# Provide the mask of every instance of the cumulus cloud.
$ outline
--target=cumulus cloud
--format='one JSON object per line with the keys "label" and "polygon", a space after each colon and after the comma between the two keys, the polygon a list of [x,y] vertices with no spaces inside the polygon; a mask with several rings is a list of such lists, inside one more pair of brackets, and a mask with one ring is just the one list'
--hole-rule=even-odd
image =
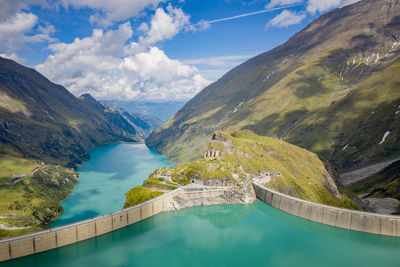
{"label": "cumulus cloud", "polygon": [[322,12],[328,10],[332,8],[340,7],[355,3],[361,0],[309,0],[308,3],[307,7],[307,11],[311,13]]}
{"label": "cumulus cloud", "polygon": [[147,35],[146,37],[140,39],[141,43],[149,44],[153,44],[163,40],[167,40],[171,39],[188,25],[190,25],[190,17],[183,12],[181,8],[174,8],[170,5],[168,5],[166,13],[163,8],[158,8],[155,13],[151,20],[150,24],[150,28],[145,26],[143,23],[140,27],[141,30],[148,28]]}
{"label": "cumulus cloud", "polygon": [[0,51],[4,53],[7,57],[16,59],[17,57],[15,53],[18,49],[22,48],[26,43],[36,43],[46,41],[55,41],[55,39],[51,37],[55,30],[52,25],[39,26],[37,30],[36,29],[36,34],[28,35],[38,23],[38,19],[36,15],[30,13],[20,12],[22,13],[17,13],[7,19],[7,20],[0,22]]}
{"label": "cumulus cloud", "polygon": [[[301,3],[305,1],[303,0],[272,0],[264,7],[267,8],[272,8],[272,7],[288,5]],[[324,0],[320,0],[322,1]]]}
{"label": "cumulus cloud", "polygon": [[104,31],[100,29],[94,30],[91,36],[83,39],[76,38],[73,43],[59,43],[48,46],[55,53],[49,56],[44,64],[38,65],[36,69],[54,81],[65,86],[76,95],[88,92],[98,99],[114,99],[169,100],[173,99],[180,100],[190,98],[210,82],[200,75],[197,68],[186,65],[179,61],[168,58],[166,54],[158,48],[129,41],[133,34],[130,22],[123,23],[115,30]]}
{"label": "cumulus cloud", "polygon": [[22,58],[20,58],[15,52],[11,52],[13,53],[7,54],[4,53],[0,54],[0,58],[1,57],[13,60],[17,62],[23,62],[26,60]]}
{"label": "cumulus cloud", "polygon": [[32,5],[39,5],[43,7],[49,7],[50,3],[45,0],[0,0],[0,21],[3,21],[9,19],[9,18],[14,16],[16,13],[20,13],[21,10],[29,8]]}
{"label": "cumulus cloud", "polygon": [[304,13],[292,12],[287,10],[283,10],[280,14],[273,18],[267,25],[267,27],[271,26],[280,27],[288,27],[288,26],[300,23],[305,17],[306,19],[306,14]]}
{"label": "cumulus cloud", "polygon": [[104,26],[109,26],[115,22],[116,22],[128,19],[128,18],[138,16],[140,12],[147,8],[151,8],[153,9],[157,7],[159,3],[166,1],[164,0],[112,0],[114,1],[106,0],[60,0],[62,4],[66,7],[71,6],[78,8],[88,7],[98,11],[96,14],[90,17],[90,21],[93,23]]}
{"label": "cumulus cloud", "polygon": [[318,12],[320,13],[334,8],[341,7],[358,2],[359,0],[306,0],[271,0],[266,6],[266,8],[271,8],[271,7],[288,5],[293,4],[297,4],[306,3],[306,11],[302,12],[293,12],[285,10],[277,16],[270,21],[266,26],[267,29],[269,26],[284,27],[300,23],[308,14],[314,14]]}

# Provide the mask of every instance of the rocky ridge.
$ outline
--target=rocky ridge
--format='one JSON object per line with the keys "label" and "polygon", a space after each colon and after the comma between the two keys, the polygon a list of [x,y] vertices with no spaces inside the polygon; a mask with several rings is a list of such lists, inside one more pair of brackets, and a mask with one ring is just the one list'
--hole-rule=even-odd
{"label": "rocky ridge", "polygon": [[203,196],[199,198],[176,197],[174,207],[186,207],[196,205],[229,204],[250,204],[256,199],[252,184],[254,179],[266,186],[277,191],[299,198],[319,203],[348,208],[358,208],[356,204],[346,195],[341,186],[329,172],[324,164],[315,154],[277,139],[261,137],[247,130],[235,132],[231,135],[219,131],[214,133],[203,159],[182,165],[177,168],[162,168],[158,169],[146,179],[141,187],[135,188],[126,193],[127,200],[124,207],[132,206],[144,201],[141,195],[151,192],[163,193],[190,184],[194,190],[202,191],[213,190],[219,190],[217,195],[208,198]]}

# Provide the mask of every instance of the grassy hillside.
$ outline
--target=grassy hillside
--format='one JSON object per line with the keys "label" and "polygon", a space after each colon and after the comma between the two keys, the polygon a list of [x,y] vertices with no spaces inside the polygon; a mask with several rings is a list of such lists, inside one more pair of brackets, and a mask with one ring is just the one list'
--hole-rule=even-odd
{"label": "grassy hillside", "polygon": [[25,159],[14,157],[9,155],[5,155],[7,156],[0,157],[0,184],[13,182],[16,178],[13,178],[13,175],[20,175],[18,174],[30,176],[34,170],[40,166],[36,161]]}
{"label": "grassy hillside", "polygon": [[[0,169],[6,165],[11,174],[13,172],[10,167],[9,162],[13,162],[15,167],[22,163],[26,163],[24,170],[29,173],[26,177],[19,179],[10,185],[4,185],[0,187],[0,238],[4,238],[24,234],[41,230],[48,228],[48,224],[58,216],[63,210],[59,203],[63,200],[70,194],[78,179],[77,175],[73,170],[58,166],[50,165],[42,165],[38,166],[34,162],[21,159],[7,157],[0,160]],[[19,175],[22,169],[18,168],[14,168]]]}
{"label": "grassy hillside", "polygon": [[125,194],[126,196],[126,201],[124,204],[123,208],[125,208],[136,205],[157,197],[165,193],[161,191],[153,188],[143,187],[144,186],[139,186],[134,188],[133,188]]}
{"label": "grassy hillside", "polygon": [[400,107],[400,15],[400,2],[392,0],[379,1],[365,0],[352,5],[337,9],[325,14],[313,22],[282,45],[247,61],[229,72],[220,79],[203,90],[146,140],[147,144],[170,158],[174,163],[183,164],[200,158],[207,147],[209,138],[216,129],[231,132],[243,129],[248,129],[260,135],[282,139],[317,153],[328,160],[339,171],[357,168],[400,155],[400,129],[399,125]]}
{"label": "grassy hillside", "polygon": [[[242,130],[230,135],[223,132],[218,132],[213,135],[213,139],[209,144],[207,152],[215,152],[217,156],[208,156],[190,163],[184,164],[176,168],[159,168],[143,183],[147,187],[156,190],[168,190],[191,183],[197,183],[207,185],[227,185],[237,187],[243,187],[254,178],[263,177],[265,185],[273,189],[292,196],[311,201],[340,207],[353,208],[358,208],[348,197],[341,193],[333,178],[322,161],[314,153],[280,140],[273,138],[259,136],[248,130]],[[132,190],[127,193],[127,203],[131,203],[131,199],[135,198],[136,191]]]}

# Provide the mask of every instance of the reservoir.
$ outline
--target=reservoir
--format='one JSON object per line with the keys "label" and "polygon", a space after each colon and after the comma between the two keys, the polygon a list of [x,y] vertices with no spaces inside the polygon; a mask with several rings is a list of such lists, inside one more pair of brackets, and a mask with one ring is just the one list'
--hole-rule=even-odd
{"label": "reservoir", "polygon": [[99,147],[90,151],[90,160],[84,163],[82,167],[77,170],[79,174],[79,180],[71,195],[60,204],[65,210],[56,220],[52,222],[51,227],[61,226],[102,215],[122,209],[125,199],[125,193],[130,189],[136,186],[142,185],[143,181],[153,172],[158,168],[163,167],[174,167],[174,165],[168,163],[168,159],[155,151],[149,148],[144,144],[119,143],[111,145]]}
{"label": "reservoir", "polygon": [[[177,211],[165,212],[116,231],[78,243],[41,253],[1,263],[0,266],[364,266],[399,266],[400,258],[400,238],[368,234],[336,228],[308,221],[282,212],[260,201],[256,201],[253,205],[225,205],[195,207]],[[91,159],[79,169],[80,180],[71,196],[62,204],[66,212],[53,224],[62,225],[120,209],[125,201],[124,193],[134,186],[141,184],[146,177],[158,167],[169,166],[166,158],[149,149],[144,145],[119,144],[98,148],[91,151]]]}

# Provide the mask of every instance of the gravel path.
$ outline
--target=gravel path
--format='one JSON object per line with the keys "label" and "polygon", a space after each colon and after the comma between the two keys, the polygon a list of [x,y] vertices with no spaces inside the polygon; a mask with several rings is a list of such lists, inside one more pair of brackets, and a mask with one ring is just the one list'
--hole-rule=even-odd
{"label": "gravel path", "polygon": [[372,165],[353,171],[340,175],[344,184],[347,185],[351,184],[358,181],[366,178],[372,175],[377,173],[394,162],[400,160],[400,158],[395,158],[397,159],[390,160],[380,163]]}

